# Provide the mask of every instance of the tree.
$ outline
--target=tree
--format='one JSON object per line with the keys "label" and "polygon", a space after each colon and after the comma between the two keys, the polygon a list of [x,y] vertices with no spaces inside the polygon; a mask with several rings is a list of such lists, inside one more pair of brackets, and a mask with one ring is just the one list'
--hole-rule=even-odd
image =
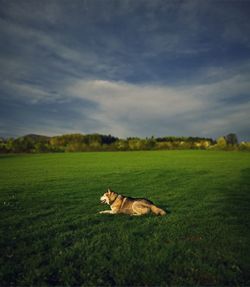
{"label": "tree", "polygon": [[145,143],[145,148],[151,150],[155,148],[156,144],[156,142],[153,136],[150,138],[146,138]]}
{"label": "tree", "polygon": [[216,148],[221,149],[226,149],[227,145],[227,142],[224,136],[220,137],[215,141],[217,142],[215,146]]}
{"label": "tree", "polygon": [[244,151],[250,151],[250,142],[241,142],[239,145],[239,150]]}
{"label": "tree", "polygon": [[233,145],[237,145],[238,143],[238,139],[236,134],[232,133],[229,134],[225,136],[225,141],[226,139],[227,144]]}
{"label": "tree", "polygon": [[71,142],[73,143],[69,143],[66,148],[65,151],[68,152],[75,152],[86,151],[87,147],[85,143],[77,142]]}
{"label": "tree", "polygon": [[0,139],[0,153],[7,153],[8,151],[6,145],[7,144],[3,141],[5,140]]}
{"label": "tree", "polygon": [[125,140],[119,139],[121,140],[117,140],[114,144],[115,149],[126,151],[124,150],[128,150],[129,146],[128,147],[128,142]]}
{"label": "tree", "polygon": [[156,142],[156,149],[167,150],[165,149],[169,150],[167,149],[172,149],[172,144],[171,142],[163,141],[159,141],[161,142]]}
{"label": "tree", "polygon": [[128,145],[130,150],[140,150],[145,148],[145,141],[144,143],[141,139],[137,138],[132,138],[128,139]]}
{"label": "tree", "polygon": [[96,151],[101,149],[101,145],[100,141],[96,141],[98,140],[94,141],[94,140],[90,142],[89,146],[90,150],[92,150]]}
{"label": "tree", "polygon": [[38,142],[34,144],[34,147],[32,151],[36,153],[48,152],[49,151],[48,146],[49,145],[43,142]]}

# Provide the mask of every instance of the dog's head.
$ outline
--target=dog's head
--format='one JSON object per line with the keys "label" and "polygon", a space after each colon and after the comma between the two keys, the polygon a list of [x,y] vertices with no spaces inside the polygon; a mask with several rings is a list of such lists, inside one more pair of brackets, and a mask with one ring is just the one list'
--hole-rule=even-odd
{"label": "dog's head", "polygon": [[117,193],[113,191],[108,188],[108,189],[103,195],[100,199],[100,200],[102,204],[106,204],[110,205],[115,200],[117,196]]}

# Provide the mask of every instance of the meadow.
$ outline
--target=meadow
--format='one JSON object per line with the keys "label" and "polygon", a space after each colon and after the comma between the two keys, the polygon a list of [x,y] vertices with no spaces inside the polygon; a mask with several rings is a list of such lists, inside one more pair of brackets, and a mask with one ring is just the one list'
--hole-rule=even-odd
{"label": "meadow", "polygon": [[[0,155],[0,233],[1,260],[0,265],[0,286],[142,286],[191,285],[250,285],[250,201],[250,153],[243,152],[207,151],[190,150],[186,151],[95,152],[85,153]],[[149,198],[157,205],[168,211],[168,216],[159,217],[152,215],[137,217],[122,215],[106,215],[97,213],[109,207],[100,204],[99,198],[108,187],[124,195]]]}

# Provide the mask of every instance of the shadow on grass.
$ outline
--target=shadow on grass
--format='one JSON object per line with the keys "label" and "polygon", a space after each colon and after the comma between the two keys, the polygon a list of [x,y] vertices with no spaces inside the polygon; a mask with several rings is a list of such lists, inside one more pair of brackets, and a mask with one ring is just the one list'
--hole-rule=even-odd
{"label": "shadow on grass", "polygon": [[231,236],[231,240],[233,247],[239,255],[236,266],[238,270],[239,276],[241,278],[239,282],[241,282],[246,286],[250,286],[250,272],[249,274],[250,263],[249,256],[250,252],[250,248],[249,244],[250,240],[250,168],[241,170],[241,175],[238,182],[235,186],[231,186],[226,189],[225,197],[226,199],[223,211],[226,217],[225,221],[230,227]]}
{"label": "shadow on grass", "polygon": [[[247,218],[249,219],[250,214],[250,210],[249,206],[250,202],[250,168],[245,169],[241,170],[241,176],[239,180],[239,182],[236,186],[236,188],[233,186],[228,188],[226,195],[225,210],[227,214],[231,214],[234,219],[235,222],[240,230],[242,227],[245,231],[246,227],[246,226],[250,227],[250,221],[246,220]],[[249,231],[248,236],[250,235]]]}
{"label": "shadow on grass", "polygon": [[19,155],[17,154],[0,154],[0,160],[12,158],[20,157],[20,153]]}

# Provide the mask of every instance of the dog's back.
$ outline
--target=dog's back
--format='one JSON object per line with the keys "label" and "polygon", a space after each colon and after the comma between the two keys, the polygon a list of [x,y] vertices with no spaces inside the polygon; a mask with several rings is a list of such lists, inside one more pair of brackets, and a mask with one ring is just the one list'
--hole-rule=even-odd
{"label": "dog's back", "polygon": [[164,210],[156,206],[155,206],[153,202],[145,198],[139,198],[127,197],[123,197],[123,201],[119,209],[119,213],[127,213],[135,215],[140,215],[147,214],[151,212],[157,215],[165,215],[166,213]]}

